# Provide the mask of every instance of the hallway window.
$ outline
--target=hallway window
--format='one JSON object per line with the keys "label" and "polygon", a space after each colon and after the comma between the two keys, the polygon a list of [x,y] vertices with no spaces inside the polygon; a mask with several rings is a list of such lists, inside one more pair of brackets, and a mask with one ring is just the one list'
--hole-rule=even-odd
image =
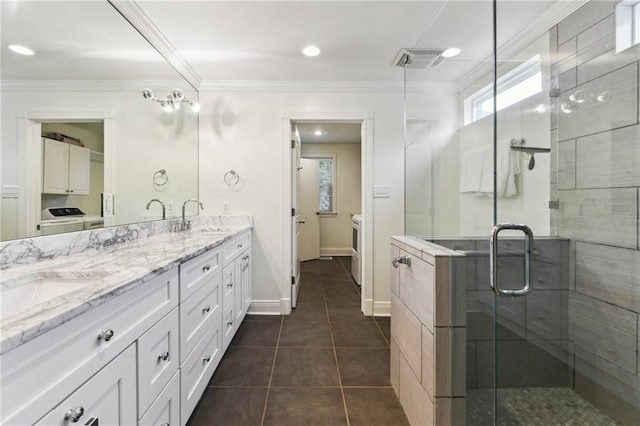
{"label": "hallway window", "polygon": [[319,159],[319,212],[324,213],[334,212],[334,198],[335,188],[335,158]]}

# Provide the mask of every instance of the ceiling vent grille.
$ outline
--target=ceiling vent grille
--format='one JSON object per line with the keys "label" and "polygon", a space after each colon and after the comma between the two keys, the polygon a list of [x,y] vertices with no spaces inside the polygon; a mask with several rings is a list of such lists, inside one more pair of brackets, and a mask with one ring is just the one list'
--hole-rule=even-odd
{"label": "ceiling vent grille", "polygon": [[442,55],[445,49],[434,49],[412,48],[402,48],[399,52],[393,62],[393,65],[400,67],[417,68],[424,68],[436,66],[445,59]]}

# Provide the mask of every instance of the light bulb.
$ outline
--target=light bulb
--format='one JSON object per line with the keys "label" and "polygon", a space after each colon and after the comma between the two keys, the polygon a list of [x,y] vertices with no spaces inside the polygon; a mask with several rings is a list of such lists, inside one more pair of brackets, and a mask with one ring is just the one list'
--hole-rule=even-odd
{"label": "light bulb", "polygon": [[144,89],[142,92],[142,95],[144,99],[154,99],[154,94],[152,90],[148,89]]}
{"label": "light bulb", "polygon": [[179,110],[181,106],[181,102],[178,100],[172,100],[171,103],[173,107],[174,110]]}
{"label": "light bulb", "polygon": [[31,56],[35,54],[35,52],[29,48],[21,45],[8,45],[7,48],[14,52],[22,55]]}
{"label": "light bulb", "polygon": [[196,102],[194,102],[190,103],[190,104],[192,112],[196,113],[200,112],[201,108],[200,104]]}
{"label": "light bulb", "polygon": [[174,99],[178,100],[182,100],[184,96],[184,94],[182,90],[178,89],[174,89],[171,93],[171,97]]}

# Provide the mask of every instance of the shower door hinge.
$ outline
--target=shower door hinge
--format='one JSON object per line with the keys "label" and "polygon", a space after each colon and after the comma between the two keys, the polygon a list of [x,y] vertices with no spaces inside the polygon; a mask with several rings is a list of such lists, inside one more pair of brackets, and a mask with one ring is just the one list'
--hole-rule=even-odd
{"label": "shower door hinge", "polygon": [[549,200],[548,207],[550,209],[559,209],[560,207],[560,201],[557,199],[551,199],[553,200]]}
{"label": "shower door hinge", "polygon": [[292,207],[291,212],[292,217],[295,217],[296,215],[296,211],[294,207],[293,209]]}
{"label": "shower door hinge", "polygon": [[296,145],[295,140],[292,139],[291,142],[291,148],[294,149],[295,149]]}
{"label": "shower door hinge", "polygon": [[291,278],[291,284],[294,285],[295,285],[295,278],[293,275]]}

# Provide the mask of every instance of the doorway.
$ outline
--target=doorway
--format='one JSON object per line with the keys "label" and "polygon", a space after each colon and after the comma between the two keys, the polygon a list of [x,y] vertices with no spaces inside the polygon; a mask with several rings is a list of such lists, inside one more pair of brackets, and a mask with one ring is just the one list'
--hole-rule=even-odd
{"label": "doorway", "polygon": [[[361,311],[366,315],[373,315],[372,244],[372,222],[371,217],[372,193],[365,188],[372,188],[372,144],[371,137],[373,129],[372,115],[368,113],[341,113],[329,114],[298,113],[288,115],[283,122],[283,132],[287,137],[287,149],[295,148],[296,144],[292,144],[294,126],[301,134],[308,133],[306,142],[300,143],[300,164],[294,160],[296,150],[290,150],[287,154],[291,178],[286,184],[287,190],[291,195],[286,205],[293,214],[287,219],[292,225],[286,227],[290,232],[288,236],[291,242],[285,251],[291,267],[286,279],[295,290],[283,289],[283,313],[287,314],[295,304],[299,253],[295,236],[299,235],[298,230],[307,225],[306,219],[300,218],[299,198],[310,193],[301,188],[297,194],[296,190],[305,164],[310,168],[318,169],[318,177],[310,179],[317,182],[318,195],[311,194],[309,198],[316,201],[314,209],[309,210],[316,216],[309,225],[317,221],[319,229],[319,242],[316,254],[310,256],[318,258],[340,256],[350,257],[352,253],[352,215],[362,213],[361,260]],[[334,140],[332,146],[326,140],[323,146],[319,139],[323,136],[331,137],[331,126],[347,126],[356,137],[349,142]],[[352,196],[342,199],[341,188],[351,191]],[[343,157],[345,170],[340,170]],[[291,294],[291,300],[286,301],[286,294]],[[329,126],[325,131],[319,126]],[[351,154],[347,154],[344,150],[350,150]]]}

